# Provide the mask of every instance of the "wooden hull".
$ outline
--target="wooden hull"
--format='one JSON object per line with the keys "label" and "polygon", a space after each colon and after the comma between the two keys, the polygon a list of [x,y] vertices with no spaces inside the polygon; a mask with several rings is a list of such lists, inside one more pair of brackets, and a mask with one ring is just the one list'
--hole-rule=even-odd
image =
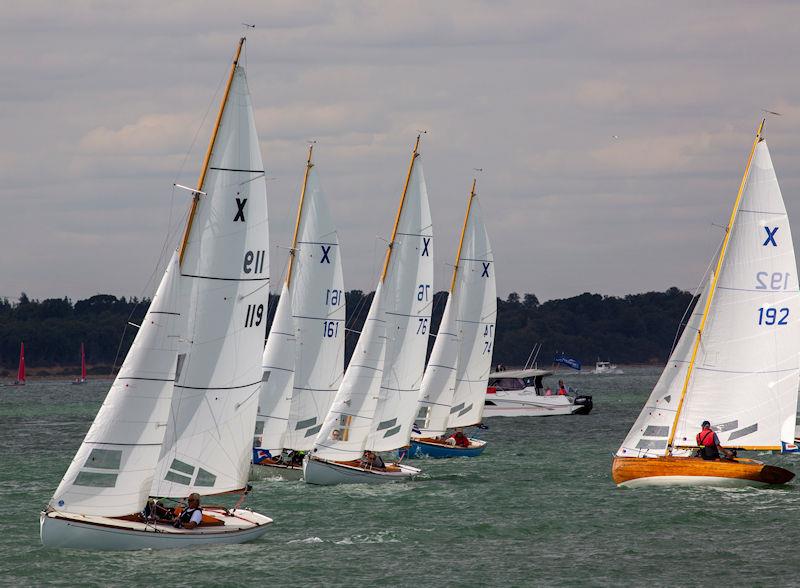
{"label": "wooden hull", "polygon": [[747,459],[723,460],[705,460],[693,457],[667,457],[643,458],[615,457],[612,466],[612,477],[616,485],[630,487],[676,485],[734,486],[758,486],[786,484],[794,477],[793,473],[782,468]]}

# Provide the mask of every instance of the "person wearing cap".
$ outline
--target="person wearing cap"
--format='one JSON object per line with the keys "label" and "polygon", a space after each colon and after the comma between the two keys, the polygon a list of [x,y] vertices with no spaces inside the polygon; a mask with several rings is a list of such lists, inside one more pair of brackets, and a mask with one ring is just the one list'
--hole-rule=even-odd
{"label": "person wearing cap", "polygon": [[720,451],[729,459],[733,459],[733,454],[729,451],[721,446],[718,436],[711,428],[710,422],[707,420],[702,422],[702,429],[696,436],[697,445],[700,446],[700,456],[705,460],[712,460],[719,459],[720,455]]}

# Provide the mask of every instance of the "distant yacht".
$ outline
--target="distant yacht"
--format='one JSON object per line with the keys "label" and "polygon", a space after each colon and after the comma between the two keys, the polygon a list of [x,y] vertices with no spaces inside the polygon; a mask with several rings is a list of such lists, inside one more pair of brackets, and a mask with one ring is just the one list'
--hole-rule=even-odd
{"label": "distant yacht", "polygon": [[609,361],[602,361],[598,358],[595,367],[594,374],[622,374],[624,373],[617,365],[612,363]]}
{"label": "distant yacht", "polygon": [[81,346],[81,376],[72,381],[72,385],[78,385],[86,383],[86,368],[85,357],[84,344],[82,341]]}
{"label": "distant yacht", "polygon": [[13,384],[14,385],[25,385],[26,381],[25,369],[24,348],[24,342],[21,342],[20,347],[20,351],[17,378]]}

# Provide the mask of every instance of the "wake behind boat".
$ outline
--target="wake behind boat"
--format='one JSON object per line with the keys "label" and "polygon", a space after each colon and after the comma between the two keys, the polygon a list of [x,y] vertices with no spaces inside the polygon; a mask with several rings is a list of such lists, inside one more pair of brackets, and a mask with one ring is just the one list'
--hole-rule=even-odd
{"label": "wake behind boat", "polygon": [[547,394],[543,386],[543,379],[554,374],[550,371],[530,368],[530,369],[499,371],[490,374],[486,392],[484,413],[485,417],[548,416],[569,415],[573,414],[582,415],[588,414],[593,408],[592,395],[560,395],[556,393]]}
{"label": "wake behind boat", "polygon": [[[796,263],[788,216],[763,133],[764,119],[759,125],[714,269],[654,390],[613,460],[612,479],[620,486],[637,486],[674,484],[735,486],[784,484],[795,476],[790,471],[753,460],[718,458],[718,446],[731,453],[735,451],[797,451],[794,434],[800,376],[800,323],[796,318],[800,309]],[[705,460],[692,455],[701,444]]]}

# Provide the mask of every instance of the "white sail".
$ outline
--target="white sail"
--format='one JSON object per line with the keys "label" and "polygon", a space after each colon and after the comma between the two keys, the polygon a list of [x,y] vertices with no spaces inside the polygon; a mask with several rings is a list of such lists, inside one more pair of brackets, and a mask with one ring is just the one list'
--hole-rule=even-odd
{"label": "white sail", "polygon": [[122,516],[135,513],[143,508],[147,500],[164,437],[172,395],[181,326],[180,272],[176,253],[171,260],[125,360],[106,398],[84,440],[49,505],[53,509],[82,515]]}
{"label": "white sail", "polygon": [[456,278],[456,288],[458,307],[457,329],[461,343],[458,357],[455,388],[447,427],[461,427],[479,423],[482,419],[487,383],[491,366],[497,310],[496,285],[493,255],[487,231],[482,219],[477,198],[473,199],[465,229]]}
{"label": "white sail", "polygon": [[263,376],[259,396],[254,446],[267,450],[274,456],[279,456],[284,446],[295,375],[295,357],[296,349],[295,326],[292,316],[292,298],[288,291],[288,287],[284,284],[264,351],[262,362]]}
{"label": "white sail", "polygon": [[383,371],[386,344],[385,323],[381,303],[383,283],[378,283],[366,321],[349,364],[330,410],[317,437],[312,451],[315,457],[333,461],[344,461],[357,459],[362,456],[371,427],[377,403]]}
{"label": "white sail", "polygon": [[[723,446],[751,448],[780,449],[782,443],[793,443],[798,384],[800,380],[798,316],[800,312],[796,262],[788,217],[766,144],[762,139],[756,147],[729,239],[675,432],[673,444],[677,448],[692,446],[704,420],[710,420]],[[666,369],[642,413],[617,454],[621,456],[664,455],[704,307],[714,280],[710,280]]]}
{"label": "white sail", "polygon": [[[653,457],[666,455],[669,434],[674,420],[692,353],[693,347],[712,280],[708,279],[698,300],[693,308],[685,327],[656,385],[637,419],[617,452],[619,457]],[[673,455],[682,455],[688,452],[673,451]]]}
{"label": "white sail", "polygon": [[441,435],[446,430],[456,382],[456,373],[460,342],[456,326],[457,306],[452,291],[448,298],[428,365],[425,370],[421,387],[418,414],[415,422],[420,432],[411,436],[426,437]]}
{"label": "white sail", "polygon": [[422,166],[418,155],[412,165],[394,236],[388,265],[385,272],[383,301],[386,324],[386,356],[380,396],[367,449],[378,451],[386,451],[407,445],[416,412],[427,352],[433,296],[433,233],[427,191]]}
{"label": "white sail", "polygon": [[702,420],[710,420],[724,446],[751,447],[781,449],[781,441],[793,444],[800,369],[800,294],[798,288],[797,268],[788,217],[766,143],[763,139],[756,148],[747,181],[733,227],[688,390],[675,435],[675,445],[693,445]]}
{"label": "white sail", "polygon": [[284,447],[305,451],[311,449],[341,383],[344,369],[345,315],[345,298],[341,257],[337,233],[313,164],[309,165],[299,218],[290,282],[297,339],[296,364],[288,427]]}
{"label": "white sail", "polygon": [[268,234],[266,191],[263,166],[244,69],[237,65],[216,138],[213,144],[207,173],[194,218],[185,249],[181,269],[190,289],[188,333],[182,369],[176,379],[169,426],[152,493],[157,496],[183,496],[192,491],[205,495],[242,489],[247,483],[259,390],[262,377],[261,361],[266,324],[269,287]]}

